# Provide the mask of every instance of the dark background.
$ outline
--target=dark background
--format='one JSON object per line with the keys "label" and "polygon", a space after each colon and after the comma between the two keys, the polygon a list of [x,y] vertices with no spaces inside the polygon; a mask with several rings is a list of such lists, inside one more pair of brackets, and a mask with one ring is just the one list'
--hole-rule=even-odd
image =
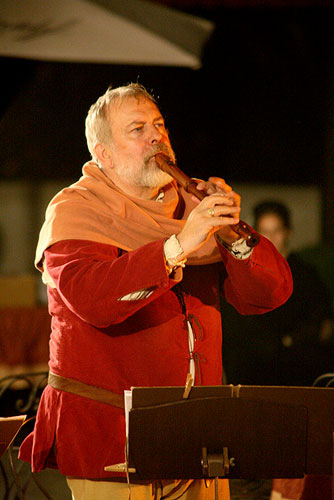
{"label": "dark background", "polygon": [[230,183],[237,182],[310,185],[315,184],[322,188],[323,198],[324,238],[333,242],[333,207],[334,83],[334,8],[331,4],[296,7],[272,6],[231,7],[218,2],[180,2],[183,10],[212,19],[217,26],[203,53],[203,67],[199,70],[165,67],[59,63],[50,63],[7,58],[0,59],[3,88],[0,111],[0,180],[23,179],[34,182],[52,179],[78,179],[83,163],[89,159],[84,134],[84,122],[89,106],[111,85],[116,86],[137,80],[159,97],[160,106],[165,116],[180,167],[192,176],[220,175]]}

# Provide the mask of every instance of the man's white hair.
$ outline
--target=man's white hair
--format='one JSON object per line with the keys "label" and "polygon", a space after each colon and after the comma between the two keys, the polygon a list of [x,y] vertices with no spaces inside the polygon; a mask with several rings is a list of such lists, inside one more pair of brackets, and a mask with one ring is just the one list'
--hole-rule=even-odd
{"label": "man's white hair", "polygon": [[112,142],[112,138],[110,125],[108,121],[108,112],[110,112],[110,103],[113,102],[117,105],[125,99],[131,97],[140,98],[142,97],[148,99],[156,104],[156,100],[145,88],[145,87],[137,83],[131,83],[127,85],[115,88],[109,87],[105,93],[90,107],[85,123],[85,131],[88,148],[93,160],[99,162],[94,151],[96,144],[101,143],[109,146]]}

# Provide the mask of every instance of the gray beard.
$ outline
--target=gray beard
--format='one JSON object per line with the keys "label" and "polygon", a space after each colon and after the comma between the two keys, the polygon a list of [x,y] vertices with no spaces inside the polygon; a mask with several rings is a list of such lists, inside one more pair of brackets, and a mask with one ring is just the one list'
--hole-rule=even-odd
{"label": "gray beard", "polygon": [[168,184],[173,180],[171,176],[159,168],[160,167],[153,166],[151,167],[142,169],[141,175],[137,179],[137,186],[151,188],[159,188],[164,186]]}
{"label": "gray beard", "polygon": [[159,188],[164,186],[170,183],[173,179],[171,176],[154,165],[148,167],[144,162],[140,172],[135,175],[129,171],[127,167],[123,165],[118,165],[115,168],[115,173],[121,178],[125,179],[133,185],[138,187],[149,188]]}
{"label": "gray beard", "polygon": [[148,188],[161,188],[170,183],[173,179],[170,175],[160,169],[157,165],[154,164],[148,165],[154,155],[160,151],[165,151],[175,162],[175,155],[172,150],[163,144],[160,144],[153,147],[151,152],[145,157],[139,173],[135,174],[131,173],[125,165],[119,165],[115,166],[115,173],[120,177],[125,179],[133,185],[137,187]]}

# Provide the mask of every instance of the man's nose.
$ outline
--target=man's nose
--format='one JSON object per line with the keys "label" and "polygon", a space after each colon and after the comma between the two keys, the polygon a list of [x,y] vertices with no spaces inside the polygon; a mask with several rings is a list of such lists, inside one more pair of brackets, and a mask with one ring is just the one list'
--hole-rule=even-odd
{"label": "man's nose", "polygon": [[162,137],[162,135],[161,131],[154,126],[151,128],[149,140],[151,144],[155,144],[161,141]]}

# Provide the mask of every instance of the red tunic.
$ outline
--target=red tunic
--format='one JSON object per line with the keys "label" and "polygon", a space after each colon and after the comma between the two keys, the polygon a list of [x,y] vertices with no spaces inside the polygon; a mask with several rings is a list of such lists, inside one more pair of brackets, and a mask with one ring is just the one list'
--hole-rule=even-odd
{"label": "red tunic", "polygon": [[[221,251],[223,264],[213,265],[195,281],[179,274],[178,280],[166,272],[163,250],[163,240],[155,241],[128,253],[106,244],[80,240],[69,240],[56,243],[45,252],[46,265],[56,287],[48,287],[49,309],[52,319],[52,332],[50,342],[50,370],[54,373],[122,394],[133,386],[184,386],[189,366],[188,332],[185,323],[185,317],[194,318],[195,345],[194,352],[200,361],[200,376],[196,373],[196,382],[205,385],[220,385],[222,381],[221,345],[222,341],[220,313],[215,306],[218,302],[218,270],[221,276],[225,298],[243,314],[263,313],[280,305],[287,300],[293,288],[289,266],[267,239],[261,237],[261,242],[254,250],[251,258],[241,261],[236,259],[222,247]],[[86,478],[105,478],[113,474],[104,471],[104,466],[124,461],[125,432],[124,411],[89,399],[56,390],[47,385],[42,395],[34,431],[21,445],[20,458],[32,463],[32,471],[39,471],[47,465],[50,451],[55,443],[58,468],[63,475]],[[118,300],[128,294],[146,288],[153,292],[149,297],[135,300]],[[187,289],[181,298],[174,291],[180,281]],[[186,271],[201,274],[201,266],[187,266]]]}

